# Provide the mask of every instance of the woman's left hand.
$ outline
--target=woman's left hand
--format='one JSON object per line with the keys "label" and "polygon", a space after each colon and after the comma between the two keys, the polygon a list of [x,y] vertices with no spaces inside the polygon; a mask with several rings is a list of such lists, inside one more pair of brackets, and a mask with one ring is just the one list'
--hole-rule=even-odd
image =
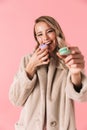
{"label": "woman's left hand", "polygon": [[80,86],[82,81],[81,75],[81,71],[84,69],[85,65],[84,57],[78,48],[79,47],[69,47],[70,51],[71,49],[71,54],[66,56],[60,56],[59,53],[57,53],[58,57],[62,58],[66,65],[69,69],[71,74],[71,79],[72,83],[76,85],[76,86]]}
{"label": "woman's left hand", "polygon": [[80,51],[78,47],[69,47],[70,51],[71,49],[71,54],[66,56],[60,56],[59,53],[57,53],[58,57],[62,58],[64,61],[66,65],[69,69],[72,75],[73,74],[78,74],[79,73],[84,69],[85,65],[84,57]]}

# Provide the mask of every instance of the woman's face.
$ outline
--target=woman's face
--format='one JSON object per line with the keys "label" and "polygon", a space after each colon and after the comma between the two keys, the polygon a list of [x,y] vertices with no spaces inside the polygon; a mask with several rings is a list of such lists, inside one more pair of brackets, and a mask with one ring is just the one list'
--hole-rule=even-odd
{"label": "woman's face", "polygon": [[51,26],[44,22],[40,22],[36,24],[35,27],[35,31],[37,40],[39,44],[44,44],[42,43],[47,44],[48,44],[49,53],[50,52],[54,51],[55,47],[56,49],[57,43],[56,34],[53,28],[49,27]]}

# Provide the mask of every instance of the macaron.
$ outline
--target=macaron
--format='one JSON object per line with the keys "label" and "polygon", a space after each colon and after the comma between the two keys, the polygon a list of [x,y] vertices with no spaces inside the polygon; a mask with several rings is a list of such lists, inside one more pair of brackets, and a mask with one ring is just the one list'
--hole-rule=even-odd
{"label": "macaron", "polygon": [[41,44],[39,47],[39,48],[44,49],[47,47],[47,44]]}
{"label": "macaron", "polygon": [[72,51],[67,48],[69,47],[64,47],[58,50],[58,51],[60,55],[69,55],[71,52]]}

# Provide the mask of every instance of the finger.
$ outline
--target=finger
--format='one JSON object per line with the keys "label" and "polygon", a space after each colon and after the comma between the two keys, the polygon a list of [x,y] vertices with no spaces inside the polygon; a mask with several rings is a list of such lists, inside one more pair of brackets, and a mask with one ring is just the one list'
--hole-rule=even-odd
{"label": "finger", "polygon": [[39,59],[43,59],[42,58],[47,55],[48,57],[49,55],[48,50],[46,50],[41,53],[39,53]]}
{"label": "finger", "polygon": [[37,55],[41,55],[42,53],[46,51],[48,54],[49,50],[47,48],[45,49],[41,49],[37,54]]}
{"label": "finger", "polygon": [[45,65],[49,63],[50,61],[50,59],[49,59],[45,61],[41,64]]}
{"label": "finger", "polygon": [[75,59],[73,60],[69,61],[71,62],[66,63],[67,66],[72,66],[72,65],[76,66],[81,64],[81,65],[85,66],[85,61],[83,60],[76,59],[78,60]]}
{"label": "finger", "polygon": [[74,59],[72,60],[67,63],[65,63],[69,66],[73,65],[74,64],[83,64],[85,62],[83,60],[75,59],[77,60]]}
{"label": "finger", "polygon": [[83,64],[74,64],[70,66],[67,67],[71,68],[84,69],[85,65]]}
{"label": "finger", "polygon": [[61,56],[58,52],[56,53],[57,55],[60,59],[63,59],[67,56]]}
{"label": "finger", "polygon": [[83,64],[74,64],[72,65],[71,66],[71,67],[76,68],[84,68],[85,65]]}
{"label": "finger", "polygon": [[38,47],[35,52],[38,53],[41,49]]}
{"label": "finger", "polygon": [[39,48],[34,52],[38,55],[39,55],[45,50],[42,50]]}
{"label": "finger", "polygon": [[67,47],[71,50],[71,54],[80,53],[81,53],[78,47]]}
{"label": "finger", "polygon": [[49,55],[47,55],[42,58],[41,59],[42,61],[46,61],[49,57]]}
{"label": "finger", "polygon": [[69,62],[70,60],[77,59],[75,60],[79,59],[80,60],[84,60],[84,59],[83,55],[77,54],[72,54],[74,55],[69,55],[64,59],[65,63]]}

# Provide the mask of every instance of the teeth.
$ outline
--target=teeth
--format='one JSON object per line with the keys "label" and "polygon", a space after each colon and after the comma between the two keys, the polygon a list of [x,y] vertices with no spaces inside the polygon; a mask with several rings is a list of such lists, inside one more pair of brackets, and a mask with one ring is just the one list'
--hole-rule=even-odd
{"label": "teeth", "polygon": [[50,44],[52,42],[45,42],[45,44]]}

